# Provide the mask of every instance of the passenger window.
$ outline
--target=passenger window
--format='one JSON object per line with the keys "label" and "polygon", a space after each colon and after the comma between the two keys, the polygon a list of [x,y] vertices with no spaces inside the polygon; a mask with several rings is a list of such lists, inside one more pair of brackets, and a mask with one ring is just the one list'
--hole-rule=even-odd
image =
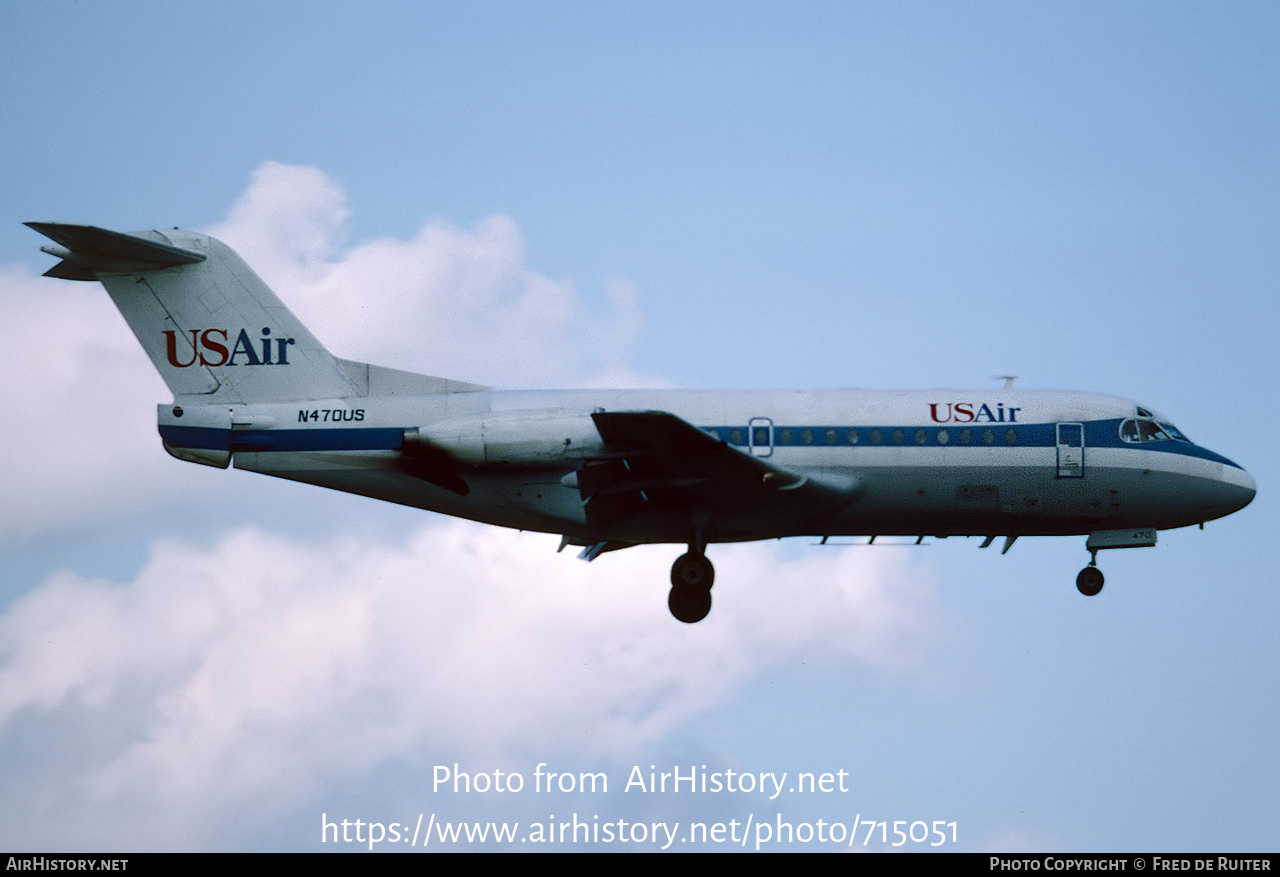
{"label": "passenger window", "polygon": [[859,435],[857,429],[849,429],[847,437],[849,444],[857,444],[859,440]]}
{"label": "passenger window", "polygon": [[939,429],[937,436],[937,440],[940,445],[946,445],[949,441],[949,434],[947,429]]}
{"label": "passenger window", "polygon": [[915,439],[917,443],[922,445],[926,443],[927,439],[927,435],[925,429],[918,429],[915,434]]}

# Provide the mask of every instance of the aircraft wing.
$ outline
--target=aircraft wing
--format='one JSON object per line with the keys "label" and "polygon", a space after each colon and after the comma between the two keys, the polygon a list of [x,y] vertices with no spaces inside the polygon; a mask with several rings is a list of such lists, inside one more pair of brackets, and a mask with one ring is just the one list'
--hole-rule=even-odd
{"label": "aircraft wing", "polygon": [[778,516],[807,517],[826,512],[849,501],[857,492],[858,480],[794,471],[741,451],[671,413],[662,411],[598,412],[591,415],[607,451],[607,456],[585,462],[578,472],[578,484],[589,524],[604,530],[643,513],[704,509],[720,520],[727,518],[758,519]]}

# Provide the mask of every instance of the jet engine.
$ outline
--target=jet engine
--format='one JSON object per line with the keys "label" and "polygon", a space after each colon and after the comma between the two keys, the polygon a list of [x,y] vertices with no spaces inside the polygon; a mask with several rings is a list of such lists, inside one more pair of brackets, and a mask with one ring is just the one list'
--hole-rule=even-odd
{"label": "jet engine", "polygon": [[405,431],[404,451],[412,455],[415,450],[428,448],[446,451],[455,460],[476,466],[489,465],[529,466],[568,462],[604,454],[604,443],[590,415],[548,415],[545,411],[527,414],[487,415],[476,417],[451,419]]}

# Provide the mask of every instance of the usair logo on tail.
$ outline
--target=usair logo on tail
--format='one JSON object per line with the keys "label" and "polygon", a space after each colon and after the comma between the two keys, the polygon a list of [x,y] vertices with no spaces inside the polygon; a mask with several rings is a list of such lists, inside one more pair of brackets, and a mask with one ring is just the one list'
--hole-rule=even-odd
{"label": "usair logo on tail", "polygon": [[[228,344],[230,336],[228,330],[220,328],[196,329],[188,330],[191,338],[187,361],[180,360],[178,333],[172,330],[165,330],[167,361],[178,369],[198,365],[209,367],[245,365],[288,365],[287,353],[289,346],[295,343],[295,338],[271,337],[271,329],[265,326],[261,330],[260,348],[256,350],[246,330],[241,328],[232,346]],[[272,344],[274,340],[274,359]]]}

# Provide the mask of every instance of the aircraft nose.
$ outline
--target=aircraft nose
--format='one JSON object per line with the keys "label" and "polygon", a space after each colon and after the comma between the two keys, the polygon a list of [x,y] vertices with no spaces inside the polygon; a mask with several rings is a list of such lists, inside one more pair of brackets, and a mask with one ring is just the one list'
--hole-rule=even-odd
{"label": "aircraft nose", "polygon": [[1219,480],[1219,487],[1215,511],[1218,517],[1233,513],[1249,505],[1256,495],[1256,480],[1242,468],[1232,465],[1224,465]]}

